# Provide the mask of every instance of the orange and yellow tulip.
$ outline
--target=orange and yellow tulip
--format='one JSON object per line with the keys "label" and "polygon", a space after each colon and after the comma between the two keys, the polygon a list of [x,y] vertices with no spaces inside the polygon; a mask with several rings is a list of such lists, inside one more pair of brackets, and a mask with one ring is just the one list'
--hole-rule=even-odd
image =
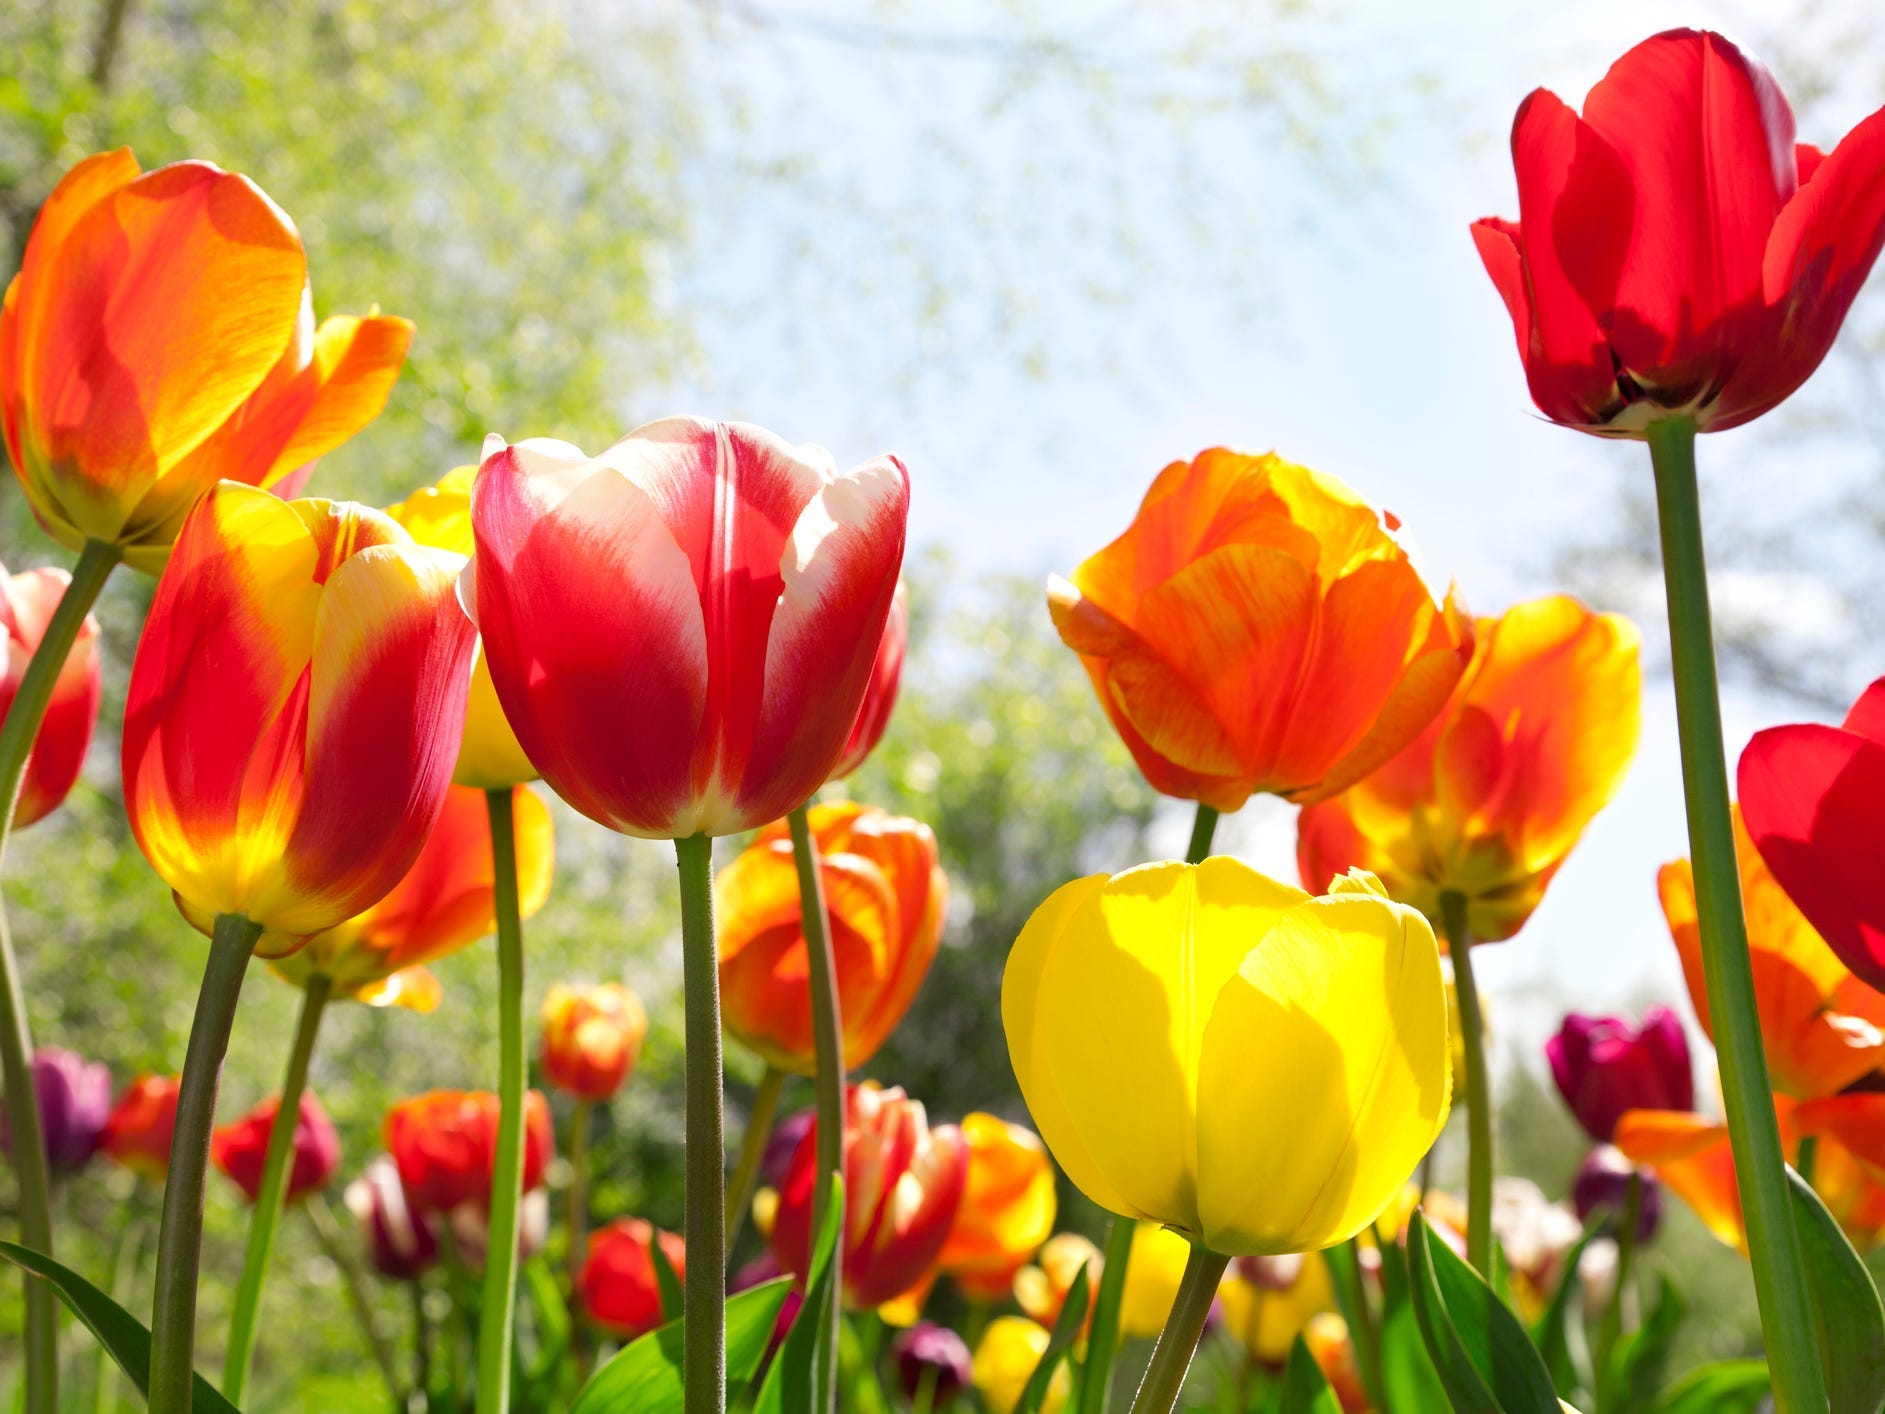
{"label": "orange and yellow tulip", "polygon": [[[58,807],[79,776],[94,729],[102,693],[97,621],[88,613],[53,687],[51,698],[28,757],[13,818],[14,829],[30,825]],[[16,696],[27,667],[71,579],[62,569],[42,568],[9,575],[0,564],[0,720],[4,720]]]}
{"label": "orange and yellow tulip", "polygon": [[1087,1271],[1089,1283],[1089,1323],[1092,1305],[1097,1301],[1099,1282],[1104,1266],[1103,1256],[1096,1245],[1079,1233],[1063,1232],[1050,1237],[1040,1249],[1033,1263],[1023,1266],[1015,1275],[1012,1288],[1016,1302],[1031,1319],[1050,1329],[1056,1321],[1082,1268]]}
{"label": "orange and yellow tulip", "polygon": [[[1050,1339],[1048,1330],[1026,1317],[1007,1315],[996,1317],[984,1330],[976,1346],[971,1367],[971,1380],[987,1409],[994,1414],[1012,1414],[1047,1349]],[[1056,1414],[1065,1407],[1071,1393],[1071,1374],[1063,1362],[1055,1372],[1041,1406],[1042,1414]]]}
{"label": "orange and yellow tulip", "polygon": [[1240,1258],[1231,1265],[1219,1287],[1218,1296],[1223,1307],[1226,1329],[1257,1361],[1277,1367],[1287,1359],[1294,1340],[1317,1314],[1335,1309],[1335,1293],[1325,1257],[1320,1252],[1272,1257]]}
{"label": "orange and yellow tulip", "polygon": [[167,1175],[182,1077],[145,1074],[131,1081],[108,1117],[99,1148],[135,1174],[162,1183]]}
{"label": "orange and yellow tulip", "polygon": [[[1758,1012],[1771,1083],[1776,1091],[1801,1100],[1832,1094],[1885,1063],[1885,997],[1851,974],[1780,888],[1749,839],[1737,807],[1732,818]],[[1680,957],[1695,1013],[1704,1031],[1712,1033],[1703,969],[1693,876],[1689,860],[1678,860],[1663,866],[1657,878],[1663,909]]]}
{"label": "orange and yellow tulip", "polygon": [[[820,858],[843,1027],[845,1068],[853,1069],[870,1060],[906,1012],[936,954],[948,891],[934,835],[926,824],[849,802],[811,808],[808,821]],[[807,957],[793,848],[784,821],[769,826],[716,879],[720,984],[725,1028],[770,1064],[792,1073],[811,1075],[815,1068]]]}
{"label": "orange and yellow tulip", "polygon": [[1472,657],[1472,626],[1451,597],[1437,605],[1384,517],[1336,480],[1278,458],[1214,448],[1159,473],[1129,530],[1047,591],[1053,619],[1063,641],[1080,655],[1105,710],[1152,786],[1166,794],[1233,811],[1255,792],[1270,792],[1302,804],[1329,798],[1371,773],[1414,738],[1447,700]]}
{"label": "orange and yellow tulip", "polygon": [[982,1111],[966,1115],[960,1125],[968,1150],[968,1166],[962,1200],[936,1265],[970,1300],[995,1304],[1011,1292],[1017,1274],[1051,1236],[1057,1209],[1055,1172],[1043,1144],[1032,1131]]}
{"label": "orange and yellow tulip", "polygon": [[[485,792],[456,784],[448,788],[439,816],[413,865],[388,894],[355,917],[310,937],[299,950],[273,963],[276,974],[300,986],[317,974],[330,979],[332,995],[378,1006],[396,1005],[419,1012],[434,1011],[440,998],[439,983],[424,964],[464,948],[495,930],[494,869]],[[531,918],[547,899],[554,869],[553,818],[542,799],[524,786],[512,790],[521,919]]]}
{"label": "orange and yellow tulip", "polygon": [[542,1069],[549,1082],[580,1101],[605,1102],[617,1092],[637,1062],[649,1023],[639,998],[619,982],[582,987],[556,983],[547,991],[542,1008]]}
{"label": "orange and yellow tulip", "polygon": [[1445,707],[1401,752],[1343,794],[1301,812],[1297,857],[1305,886],[1317,890],[1352,867],[1376,873],[1393,897],[1418,908],[1438,925],[1443,892],[1466,896],[1468,933],[1478,942],[1507,939],[1523,926],[1588,823],[1615,793],[1635,751],[1640,722],[1639,633],[1620,615],[1594,613],[1571,597],[1556,596],[1518,604],[1501,616],[1477,620],[1473,661]]}
{"label": "orange and yellow tulip", "polygon": [[91,539],[117,546],[133,568],[160,571],[192,503],[221,478],[266,487],[287,483],[378,415],[402,365],[413,329],[407,321],[375,314],[313,323],[305,252],[291,220],[248,179],[202,162],[180,162],[144,174],[128,148],[87,157],[68,172],[41,209],[0,312],[0,428],[29,503],[48,533],[75,550]]}
{"label": "orange and yellow tulip", "polygon": [[384,514],[349,502],[290,501],[226,480],[209,491],[187,518],[154,599],[131,672],[122,753],[127,808],[133,835],[192,923],[207,932],[218,914],[244,915],[267,930],[259,954],[284,956],[308,935],[341,924],[383,898],[413,866],[443,805],[463,718],[474,631],[454,597],[460,558],[417,545]]}

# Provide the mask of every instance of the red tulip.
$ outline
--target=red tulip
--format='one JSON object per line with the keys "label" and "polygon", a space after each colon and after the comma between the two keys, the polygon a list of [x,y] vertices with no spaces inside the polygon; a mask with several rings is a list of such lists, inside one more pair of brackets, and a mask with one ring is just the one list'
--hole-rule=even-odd
{"label": "red tulip", "polygon": [[677,1277],[684,1277],[686,1260],[685,1243],[675,1234],[658,1231],[640,1218],[619,1218],[591,1234],[577,1285],[583,1306],[594,1324],[628,1341],[662,1325],[664,1313],[650,1245],[658,1239]]}
{"label": "red tulip", "polygon": [[[18,829],[45,817],[61,803],[79,776],[96,722],[102,690],[95,618],[88,614],[59,674],[25,769],[13,823]],[[41,568],[10,575],[0,564],[0,720],[5,720],[26,670],[71,577],[62,569]]]}
{"label": "red tulip", "polygon": [[143,1177],[162,1183],[168,1171],[181,1076],[140,1075],[128,1086],[108,1118],[99,1147],[118,1162]]}
{"label": "red tulip", "polygon": [[648,1028],[647,1014],[635,993],[621,984],[575,985],[556,983],[546,993],[542,1009],[541,1061],[544,1075],[553,1085],[581,1101],[604,1102],[614,1096],[635,1066]]}
{"label": "red tulip", "polygon": [[1743,818],[1753,842],[1774,878],[1847,968],[1875,989],[1885,990],[1885,876],[1879,864],[1885,849],[1885,678],[1878,679],[1858,699],[1840,727],[1798,723],[1769,729],[1755,735],[1739,760],[1738,784]]}
{"label": "red tulip", "polygon": [[[386,1115],[382,1135],[412,1203],[425,1210],[445,1211],[467,1203],[488,1203],[494,1165],[499,1112],[499,1097],[489,1092],[432,1091],[395,1104]],[[526,1095],[523,1191],[538,1187],[555,1150],[547,1102],[541,1093],[533,1090]]]}
{"label": "red tulip", "polygon": [[907,592],[899,579],[871,674],[865,697],[839,763],[831,771],[831,780],[843,779],[855,772],[875,748],[887,728],[898,694],[909,633]]}
{"label": "red tulip", "polygon": [[1671,414],[1692,416],[1701,430],[1726,430],[1771,410],[1798,388],[1820,364],[1885,240],[1885,109],[1864,120],[1828,155],[1795,141],[1792,111],[1767,71],[1718,34],[1675,29],[1630,49],[1589,93],[1581,116],[1543,88],[1530,95],[1518,110],[1511,139],[1522,222],[1485,218],[1472,227],[1479,253],[1510,311],[1534,401],[1554,421],[1600,435],[1641,435],[1648,422]]}
{"label": "red tulip", "polygon": [[359,1226],[363,1243],[375,1269],[390,1279],[411,1279],[433,1266],[439,1255],[438,1240],[428,1216],[410,1202],[396,1166],[389,1156],[379,1155],[368,1166],[362,1176],[347,1187],[344,1200]]}
{"label": "red tulip", "polygon": [[866,695],[902,560],[908,504],[908,477],[900,461],[884,456],[842,475],[820,448],[795,448],[757,427],[678,417],[641,427],[592,460],[567,444],[540,440],[492,447],[472,492],[476,556],[461,595],[478,620],[497,695],[524,751],[550,785],[578,810],[623,833],[654,838],[733,834],[765,825],[806,801],[839,763]]}
{"label": "red tulip", "polygon": [[[242,1189],[252,1204],[257,1201],[271,1133],[279,1107],[279,1095],[266,1098],[239,1121],[215,1129],[211,1141],[211,1158],[215,1165]],[[324,1187],[340,1164],[339,1135],[313,1092],[304,1091],[300,1098],[291,1166],[284,1199],[291,1201]]]}

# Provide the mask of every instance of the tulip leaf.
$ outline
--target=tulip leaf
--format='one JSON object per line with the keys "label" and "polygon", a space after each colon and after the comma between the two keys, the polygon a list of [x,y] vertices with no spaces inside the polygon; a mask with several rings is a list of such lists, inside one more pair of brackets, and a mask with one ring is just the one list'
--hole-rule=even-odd
{"label": "tulip leaf", "polygon": [[1285,1371],[1278,1414],[1342,1414],[1342,1407],[1300,1334],[1293,1342]]}
{"label": "tulip leaf", "polygon": [[1832,1414],[1875,1414],[1885,1402],[1885,1309],[1870,1275],[1837,1222],[1809,1184],[1789,1168],[1788,1175],[1794,1220],[1803,1248]]}
{"label": "tulip leaf", "polygon": [[1381,1355],[1384,1388],[1389,1392],[1395,1412],[1446,1409],[1448,1400],[1445,1387],[1427,1350],[1409,1297],[1405,1293],[1400,1300],[1386,1309],[1381,1326]]}
{"label": "tulip leaf", "polygon": [[[683,1408],[682,1361],[685,1322],[676,1319],[630,1343],[594,1374],[577,1396],[570,1414],[607,1414],[620,1410],[633,1410],[640,1414],[680,1414]],[[729,1388],[736,1389],[750,1381],[767,1353],[780,1311],[792,1289],[790,1279],[781,1278],[733,1295],[726,1304],[726,1363]]]}
{"label": "tulip leaf", "polygon": [[1607,1411],[1624,1414],[1653,1407],[1653,1393],[1663,1385],[1663,1371],[1688,1303],[1669,1280],[1659,1278],[1643,1324],[1619,1337],[1606,1370],[1600,1373],[1600,1405]]}
{"label": "tulip leaf", "polygon": [[1499,1405],[1471,1362],[1449,1316],[1433,1270],[1432,1249],[1437,1246],[1422,1213],[1416,1211],[1407,1227],[1407,1257],[1410,1300],[1424,1344],[1452,1408],[1459,1414],[1502,1414]]}
{"label": "tulip leaf", "polygon": [[[70,1310],[80,1319],[143,1395],[148,1393],[152,1338],[147,1328],[102,1290],[50,1257],[13,1243],[0,1241],[0,1255],[50,1284]],[[197,1374],[193,1378],[192,1408],[199,1414],[239,1414],[238,1407]]]}
{"label": "tulip leaf", "polygon": [[1014,1407],[1013,1414],[1036,1414],[1045,1407],[1056,1371],[1077,1338],[1088,1314],[1090,1269],[1084,1262],[1069,1289],[1049,1335],[1049,1341]]}
{"label": "tulip leaf", "polygon": [[1659,1414],[1753,1414],[1763,1406],[1770,1393],[1770,1375],[1766,1361],[1757,1359],[1738,1359],[1715,1363],[1693,1370],[1674,1385],[1656,1407]]}
{"label": "tulip leaf", "polygon": [[1581,1283],[1580,1263],[1585,1251],[1601,1230],[1601,1220],[1595,1218],[1576,1243],[1564,1256],[1560,1279],[1546,1308],[1532,1328],[1531,1337],[1543,1359],[1560,1396],[1568,1401],[1574,1401],[1583,1383],[1573,1355],[1569,1335],[1569,1319],[1576,1306]]}
{"label": "tulip leaf", "polygon": [[1560,1405],[1545,1364],[1516,1317],[1472,1267],[1432,1233],[1422,1215],[1417,1214],[1408,1232],[1410,1277],[1416,1314],[1437,1368],[1457,1409],[1486,1411],[1490,1414],[1560,1414]]}
{"label": "tulip leaf", "polygon": [[663,1320],[679,1319],[684,1309],[683,1286],[658,1235],[652,1235],[648,1245],[656,1281]]}
{"label": "tulip leaf", "polygon": [[813,1390],[820,1345],[830,1325],[823,1317],[829,1309],[833,1284],[840,1280],[839,1231],[842,1220],[842,1180],[835,1174],[829,1178],[833,1200],[824,1205],[823,1219],[813,1245],[811,1268],[803,1302],[754,1402],[752,1414],[797,1414],[815,1401],[805,1399],[806,1392]]}

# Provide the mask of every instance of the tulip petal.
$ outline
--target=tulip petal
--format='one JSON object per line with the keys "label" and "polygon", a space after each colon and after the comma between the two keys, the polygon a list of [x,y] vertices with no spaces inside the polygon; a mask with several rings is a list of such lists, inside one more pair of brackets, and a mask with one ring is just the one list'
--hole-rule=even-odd
{"label": "tulip petal", "polygon": [[1614,1142],[1631,1161],[1651,1167],[1659,1179],[1682,1198],[1717,1239],[1746,1253],[1746,1235],[1727,1126],[1685,1112],[1632,1109],[1619,1118]]}
{"label": "tulip petal", "polygon": [[1483,264],[1505,304],[1512,321],[1521,358],[1525,359],[1531,352],[1532,334],[1532,312],[1529,288],[1521,252],[1522,228],[1518,223],[1495,217],[1486,217],[1473,222],[1470,231]]}
{"label": "tulip petal", "polygon": [[1761,287],[1767,304],[1797,311],[1786,332],[1813,352],[1800,360],[1787,392],[1805,380],[1829,346],[1849,306],[1885,244],[1885,108],[1862,120],[1827,156],[1801,173],[1801,185],[1775,219],[1764,253]]}

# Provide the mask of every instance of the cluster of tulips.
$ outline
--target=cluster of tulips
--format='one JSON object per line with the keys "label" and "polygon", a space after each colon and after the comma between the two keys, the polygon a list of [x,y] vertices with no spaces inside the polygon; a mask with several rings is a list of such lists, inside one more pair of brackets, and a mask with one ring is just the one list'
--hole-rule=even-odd
{"label": "cluster of tulips", "polygon": [[[28,1041],[11,943],[0,934],[0,1049],[23,1240],[0,1249],[27,1271],[27,1407],[56,1408],[55,1293],[78,1312],[159,1412],[240,1407],[279,1214],[333,1176],[338,1146],[305,1077],[328,1003],[438,1005],[427,961],[497,932],[497,1089],[433,1092],[398,1104],[348,1201],[375,1269],[413,1283],[434,1263],[483,1273],[447,1346],[474,1349],[451,1393],[500,1412],[528,1389],[518,1264],[544,1227],[553,1115],[526,1083],[523,923],[551,894],[551,816],[533,781],[614,832],[674,842],[685,1014],[685,1233],[620,1214],[589,1231],[587,1127],[636,1062],[647,1021],[623,988],[554,987],[545,1003],[542,1073],[569,1098],[566,1296],[610,1342],[574,1408],[832,1410],[860,1359],[931,1411],[971,1384],[991,1410],[1106,1409],[1122,1337],[1156,1336],[1132,1409],[1171,1410],[1213,1319],[1247,1352],[1234,1408],[1539,1411],[1651,1407],[1631,1382],[1645,1334],[1631,1264],[1669,1186],[1750,1257],[1767,1362],[1696,1371],[1665,1407],[1877,1410],[1885,1400],[1885,1311],[1857,1253],[1885,1224],[1885,679],[1837,727],[1776,727],[1748,747],[1731,812],[1708,615],[1693,445],[1779,406],[1821,362],[1885,238],[1885,110],[1827,154],[1795,142],[1789,108],[1765,71],[1718,35],[1676,30],[1631,49],[1575,111],[1542,89],[1524,102],[1512,133],[1522,219],[1473,225],[1541,411],[1566,427],[1648,443],[1656,476],[1691,849],[1659,882],[1698,1018],[1720,1055],[1721,1118],[1702,1115],[1677,1019],[1569,1018],[1547,1051],[1559,1088],[1598,1148],[1576,1183],[1580,1220],[1493,1175],[1491,1087],[1472,949],[1517,936],[1635,752],[1642,682],[1633,627],[1561,596],[1477,618],[1418,574],[1392,517],[1331,476],[1220,447],[1161,471],[1127,531],[1047,591],[1052,621],[1150,784],[1197,807],[1188,855],[1050,887],[1009,953],[998,1005],[1031,1130],[989,1113],[937,1126],[901,1088],[849,1081],[903,1018],[939,944],[948,886],[928,828],[827,792],[869,754],[890,719],[908,634],[899,586],[911,477],[888,455],[841,473],[828,454],[747,425],[675,417],[638,428],[595,457],[557,440],[506,441],[386,510],[300,495],[314,462],[377,414],[413,331],[385,314],[313,323],[304,247],[288,218],[247,179],[192,161],[144,173],[124,150],[81,161],[44,204],[0,314],[0,424],[33,513],[78,563],[5,579],[0,792],[12,828],[52,811],[75,778],[101,698],[92,602],[119,561],[158,579],[129,680],[121,762],[130,829],[209,952],[181,1075],[138,1080],[115,1111],[103,1072]],[[100,1147],[164,1183],[149,1331],[57,1259],[47,1175]],[[279,1095],[217,1129],[217,1087],[244,975],[257,957],[305,996]],[[254,1203],[220,1392],[195,1372],[198,1264],[207,1169],[214,1162]],[[1210,851],[1217,820],[1263,792],[1299,805],[1300,888]],[[722,1029],[766,1064],[729,1184],[723,1135]],[[1464,1202],[1417,1182],[1458,1089],[1468,1116]],[[1590,1342],[1570,1340],[1565,1309],[1602,1223],[1615,1258]],[[1102,1247],[1056,1227],[1056,1169],[1114,1218]],[[920,1319],[939,1277],[955,1284],[974,1331]],[[846,1332],[847,1308],[902,1325],[885,1350]],[[767,1250],[729,1280],[729,1256],[749,1212]],[[788,1074],[813,1078],[814,1109],[776,1117]],[[753,833],[717,882],[713,839]]]}

